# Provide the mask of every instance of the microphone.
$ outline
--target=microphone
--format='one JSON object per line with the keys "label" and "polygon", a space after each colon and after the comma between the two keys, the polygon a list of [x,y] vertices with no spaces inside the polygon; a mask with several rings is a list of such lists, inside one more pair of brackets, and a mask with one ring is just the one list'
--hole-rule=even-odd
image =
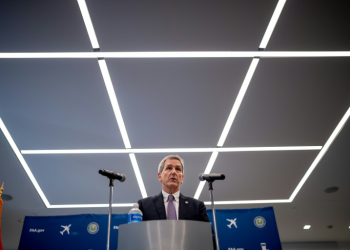
{"label": "microphone", "polygon": [[124,182],[126,178],[127,177],[123,174],[113,172],[109,170],[103,169],[101,169],[97,172],[102,175],[107,177],[111,179],[116,179],[120,181],[120,182]]}
{"label": "microphone", "polygon": [[199,175],[199,180],[202,181],[206,181],[204,180],[211,182],[212,182],[216,180],[223,180],[225,179],[225,175],[221,173],[216,173],[206,174],[202,173],[200,174]]}

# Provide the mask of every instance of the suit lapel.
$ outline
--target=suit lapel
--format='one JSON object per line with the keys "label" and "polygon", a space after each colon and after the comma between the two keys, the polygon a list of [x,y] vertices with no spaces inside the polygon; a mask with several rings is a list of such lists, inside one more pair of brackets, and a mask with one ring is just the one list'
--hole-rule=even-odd
{"label": "suit lapel", "polygon": [[166,220],[166,213],[164,203],[163,196],[161,192],[160,194],[155,196],[153,202],[154,200],[154,203],[156,207],[159,217],[159,219],[163,219]]}
{"label": "suit lapel", "polygon": [[188,203],[189,205],[187,197],[183,196],[180,192],[179,207],[179,220],[183,220],[187,218],[186,217],[188,209]]}

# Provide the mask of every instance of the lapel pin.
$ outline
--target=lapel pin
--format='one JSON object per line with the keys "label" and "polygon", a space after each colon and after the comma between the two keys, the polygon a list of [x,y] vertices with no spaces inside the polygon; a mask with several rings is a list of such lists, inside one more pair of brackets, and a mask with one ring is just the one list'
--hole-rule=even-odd
{"label": "lapel pin", "polygon": [[188,204],[190,202],[186,201],[185,200],[185,204]]}

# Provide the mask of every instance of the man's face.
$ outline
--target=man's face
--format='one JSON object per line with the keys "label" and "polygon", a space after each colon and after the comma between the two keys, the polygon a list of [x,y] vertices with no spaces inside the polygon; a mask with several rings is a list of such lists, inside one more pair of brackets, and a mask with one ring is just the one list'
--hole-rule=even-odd
{"label": "man's face", "polygon": [[162,172],[158,174],[158,178],[162,184],[162,187],[164,191],[170,194],[172,194],[180,190],[180,185],[181,183],[182,185],[184,176],[182,172],[182,166],[179,160],[173,159],[167,159],[164,164],[164,168]]}

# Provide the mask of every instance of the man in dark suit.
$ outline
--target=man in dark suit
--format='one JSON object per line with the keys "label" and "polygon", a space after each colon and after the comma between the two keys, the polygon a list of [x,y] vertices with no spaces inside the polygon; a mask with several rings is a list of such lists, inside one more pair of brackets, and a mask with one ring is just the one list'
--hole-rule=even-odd
{"label": "man in dark suit", "polygon": [[183,161],[179,156],[173,155],[169,155],[160,162],[158,169],[158,178],[162,185],[162,192],[158,195],[139,200],[138,202],[140,210],[143,212],[143,221],[152,220],[167,220],[165,219],[192,220],[209,222],[209,220],[204,203],[195,199],[185,196],[180,193],[180,186],[183,182],[184,176],[184,166]]}

